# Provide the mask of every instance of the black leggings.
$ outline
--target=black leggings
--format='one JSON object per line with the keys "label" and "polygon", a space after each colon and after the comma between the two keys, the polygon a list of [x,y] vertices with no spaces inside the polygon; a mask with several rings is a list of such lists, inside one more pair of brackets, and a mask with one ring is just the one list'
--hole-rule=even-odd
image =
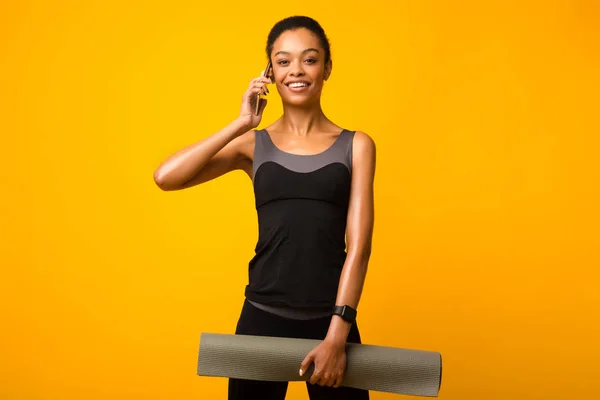
{"label": "black leggings", "polygon": [[[325,338],[332,317],[327,317],[310,320],[298,320],[281,317],[259,309],[245,300],[236,330],[236,334],[314,339],[321,340]],[[228,384],[228,400],[235,400],[284,400],[287,392],[288,382],[276,382],[258,381],[230,378]],[[332,388],[306,382],[307,389],[310,400],[369,400],[369,391],[345,387]],[[356,343],[361,343],[360,334],[357,326],[354,322],[349,333],[347,342]]]}

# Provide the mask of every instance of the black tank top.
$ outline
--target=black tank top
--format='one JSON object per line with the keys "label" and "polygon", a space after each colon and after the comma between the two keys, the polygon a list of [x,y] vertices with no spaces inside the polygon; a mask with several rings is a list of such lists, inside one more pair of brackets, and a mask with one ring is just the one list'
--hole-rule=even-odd
{"label": "black tank top", "polygon": [[301,310],[313,310],[325,315],[335,303],[340,276],[346,257],[345,232],[351,185],[353,131],[343,130],[332,145],[321,153],[310,155],[301,155],[284,152],[275,146],[265,129],[255,131],[255,143],[253,165],[253,183],[259,230],[259,234],[254,256],[249,263],[249,281],[244,294],[250,302],[268,307]]}

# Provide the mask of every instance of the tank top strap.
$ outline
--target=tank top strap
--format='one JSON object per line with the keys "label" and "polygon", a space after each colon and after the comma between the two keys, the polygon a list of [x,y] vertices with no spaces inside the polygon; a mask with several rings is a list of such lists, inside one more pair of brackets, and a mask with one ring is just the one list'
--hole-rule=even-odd
{"label": "tank top strap", "polygon": [[332,146],[330,150],[332,159],[336,159],[342,161],[346,166],[351,173],[352,169],[353,140],[355,131],[351,131],[344,128]]}
{"label": "tank top strap", "polygon": [[270,149],[270,141],[266,135],[268,133],[263,129],[255,129],[255,142],[253,154],[253,176],[254,176],[259,165],[266,160],[266,156]]}

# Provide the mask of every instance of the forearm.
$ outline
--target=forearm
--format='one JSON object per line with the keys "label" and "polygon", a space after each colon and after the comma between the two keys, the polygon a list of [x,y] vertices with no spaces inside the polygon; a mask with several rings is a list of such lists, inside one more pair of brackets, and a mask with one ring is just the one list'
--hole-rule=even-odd
{"label": "forearm", "polygon": [[236,119],[224,128],[202,140],[186,147],[168,157],[154,172],[154,179],[158,186],[165,188],[177,187],[185,183],[194,176],[222,149],[233,140],[247,131],[247,124],[240,120]]}
{"label": "forearm", "polygon": [[[364,285],[370,256],[370,249],[365,248],[360,251],[349,254],[343,267],[336,299],[336,305],[347,305],[355,309],[358,308]],[[327,335],[327,340],[331,340],[340,343],[345,343],[351,327],[351,323],[347,322],[338,315],[333,315]]]}

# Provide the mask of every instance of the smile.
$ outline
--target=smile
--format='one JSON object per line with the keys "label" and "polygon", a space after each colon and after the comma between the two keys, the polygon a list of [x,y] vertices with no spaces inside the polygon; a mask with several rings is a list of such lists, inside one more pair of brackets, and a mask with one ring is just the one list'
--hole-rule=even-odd
{"label": "smile", "polygon": [[297,82],[291,82],[286,84],[286,85],[291,91],[296,92],[301,91],[305,89],[310,86],[310,83],[303,81],[299,81]]}
{"label": "smile", "polygon": [[304,82],[294,82],[287,85],[290,87],[304,87],[308,86],[308,83]]}

